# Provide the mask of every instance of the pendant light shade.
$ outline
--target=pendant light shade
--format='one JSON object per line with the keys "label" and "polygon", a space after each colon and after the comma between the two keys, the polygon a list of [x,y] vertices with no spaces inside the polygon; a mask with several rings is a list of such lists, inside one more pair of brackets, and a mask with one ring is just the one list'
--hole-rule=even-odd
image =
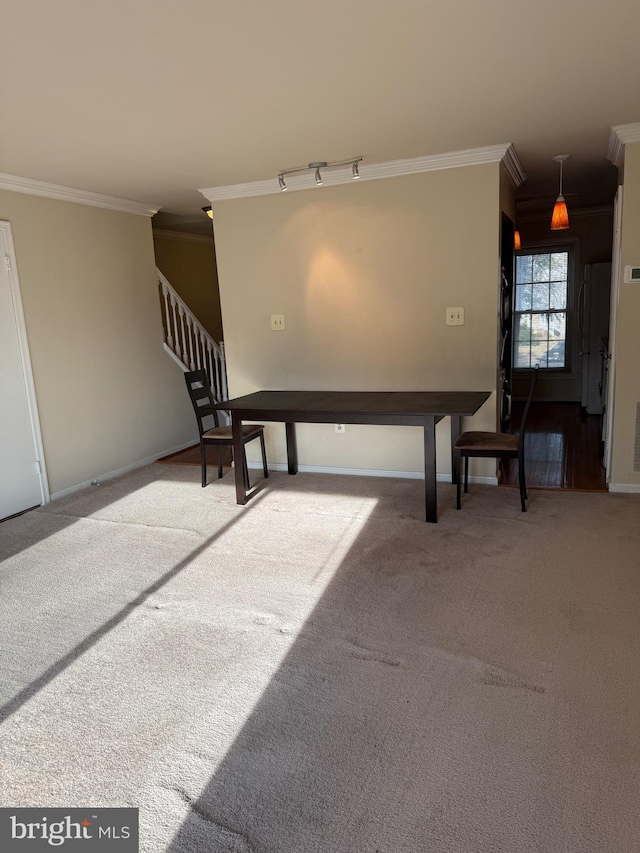
{"label": "pendant light shade", "polygon": [[550,225],[551,230],[564,230],[569,228],[569,218],[566,203],[563,196],[559,195],[555,203],[552,215],[551,226]]}
{"label": "pendant light shade", "polygon": [[516,230],[514,236],[514,249],[517,251],[521,249],[521,239],[520,234],[518,230]]}
{"label": "pendant light shade", "polygon": [[555,203],[552,215],[551,230],[564,230],[569,228],[569,220],[567,208],[563,193],[562,181],[563,171],[563,163],[568,159],[570,155],[558,155],[552,159],[560,164],[560,175],[559,194]]}

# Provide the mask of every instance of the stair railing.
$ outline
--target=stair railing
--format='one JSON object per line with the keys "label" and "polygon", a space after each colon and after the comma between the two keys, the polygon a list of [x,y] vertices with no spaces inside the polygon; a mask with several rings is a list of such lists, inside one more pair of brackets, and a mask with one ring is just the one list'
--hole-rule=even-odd
{"label": "stair railing", "polygon": [[160,270],[156,268],[162,309],[164,332],[164,348],[184,371],[202,369],[206,371],[215,399],[219,402],[228,399],[225,352],[223,342],[217,343],[197,319]]}

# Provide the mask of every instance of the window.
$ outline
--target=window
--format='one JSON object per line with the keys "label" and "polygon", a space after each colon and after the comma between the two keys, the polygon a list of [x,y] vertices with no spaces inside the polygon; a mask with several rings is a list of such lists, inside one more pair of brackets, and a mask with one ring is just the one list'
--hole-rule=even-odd
{"label": "window", "polygon": [[516,257],[516,276],[514,326],[514,368],[531,368],[538,365],[542,368],[565,368],[567,355],[567,309],[569,253],[565,251],[554,251],[546,253],[522,254]]}

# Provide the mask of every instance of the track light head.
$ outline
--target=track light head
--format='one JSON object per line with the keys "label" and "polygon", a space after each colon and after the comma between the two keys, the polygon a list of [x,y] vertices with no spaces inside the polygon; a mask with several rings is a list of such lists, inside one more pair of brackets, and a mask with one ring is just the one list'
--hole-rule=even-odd
{"label": "track light head", "polygon": [[[288,189],[285,183],[285,176],[296,175],[303,173],[314,172],[316,186],[323,186],[322,169],[331,169],[352,166],[352,176],[355,180],[360,177],[359,168],[359,163],[364,158],[358,157],[346,160],[333,162],[321,161],[313,161],[304,166],[287,169],[282,170],[278,175],[278,181],[281,192]],[[305,188],[295,178],[292,185],[293,190]],[[345,177],[344,172],[338,181],[342,183]]]}
{"label": "track light head", "polygon": [[210,219],[213,219],[213,213],[212,208],[211,206],[207,206],[202,208],[203,212],[205,212]]}

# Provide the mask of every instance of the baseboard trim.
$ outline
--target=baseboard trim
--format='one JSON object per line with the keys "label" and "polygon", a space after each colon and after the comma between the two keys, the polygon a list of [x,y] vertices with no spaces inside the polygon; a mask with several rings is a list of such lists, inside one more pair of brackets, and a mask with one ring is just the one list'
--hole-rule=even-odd
{"label": "baseboard trim", "polygon": [[194,439],[190,440],[165,451],[161,451],[117,469],[97,475],[93,478],[55,492],[50,495],[50,499],[54,500],[65,497],[90,486],[100,483],[153,463],[162,457],[167,456],[185,449],[194,445]]}
{"label": "baseboard trim", "polygon": [[640,484],[609,483],[608,486],[609,492],[615,493],[640,494]]}
{"label": "baseboard trim", "polygon": [[[378,469],[345,468],[341,467],[299,465],[298,470],[302,473],[322,473],[344,475],[397,478],[414,479],[424,480],[424,474],[420,472],[413,472]],[[469,482],[478,484],[491,485],[498,485],[497,477],[489,477],[469,476]],[[286,463],[269,463],[269,469],[274,471],[285,472],[289,469]],[[452,482],[451,473],[437,473],[437,482]],[[252,469],[262,469],[262,462],[248,462],[248,467]]]}

